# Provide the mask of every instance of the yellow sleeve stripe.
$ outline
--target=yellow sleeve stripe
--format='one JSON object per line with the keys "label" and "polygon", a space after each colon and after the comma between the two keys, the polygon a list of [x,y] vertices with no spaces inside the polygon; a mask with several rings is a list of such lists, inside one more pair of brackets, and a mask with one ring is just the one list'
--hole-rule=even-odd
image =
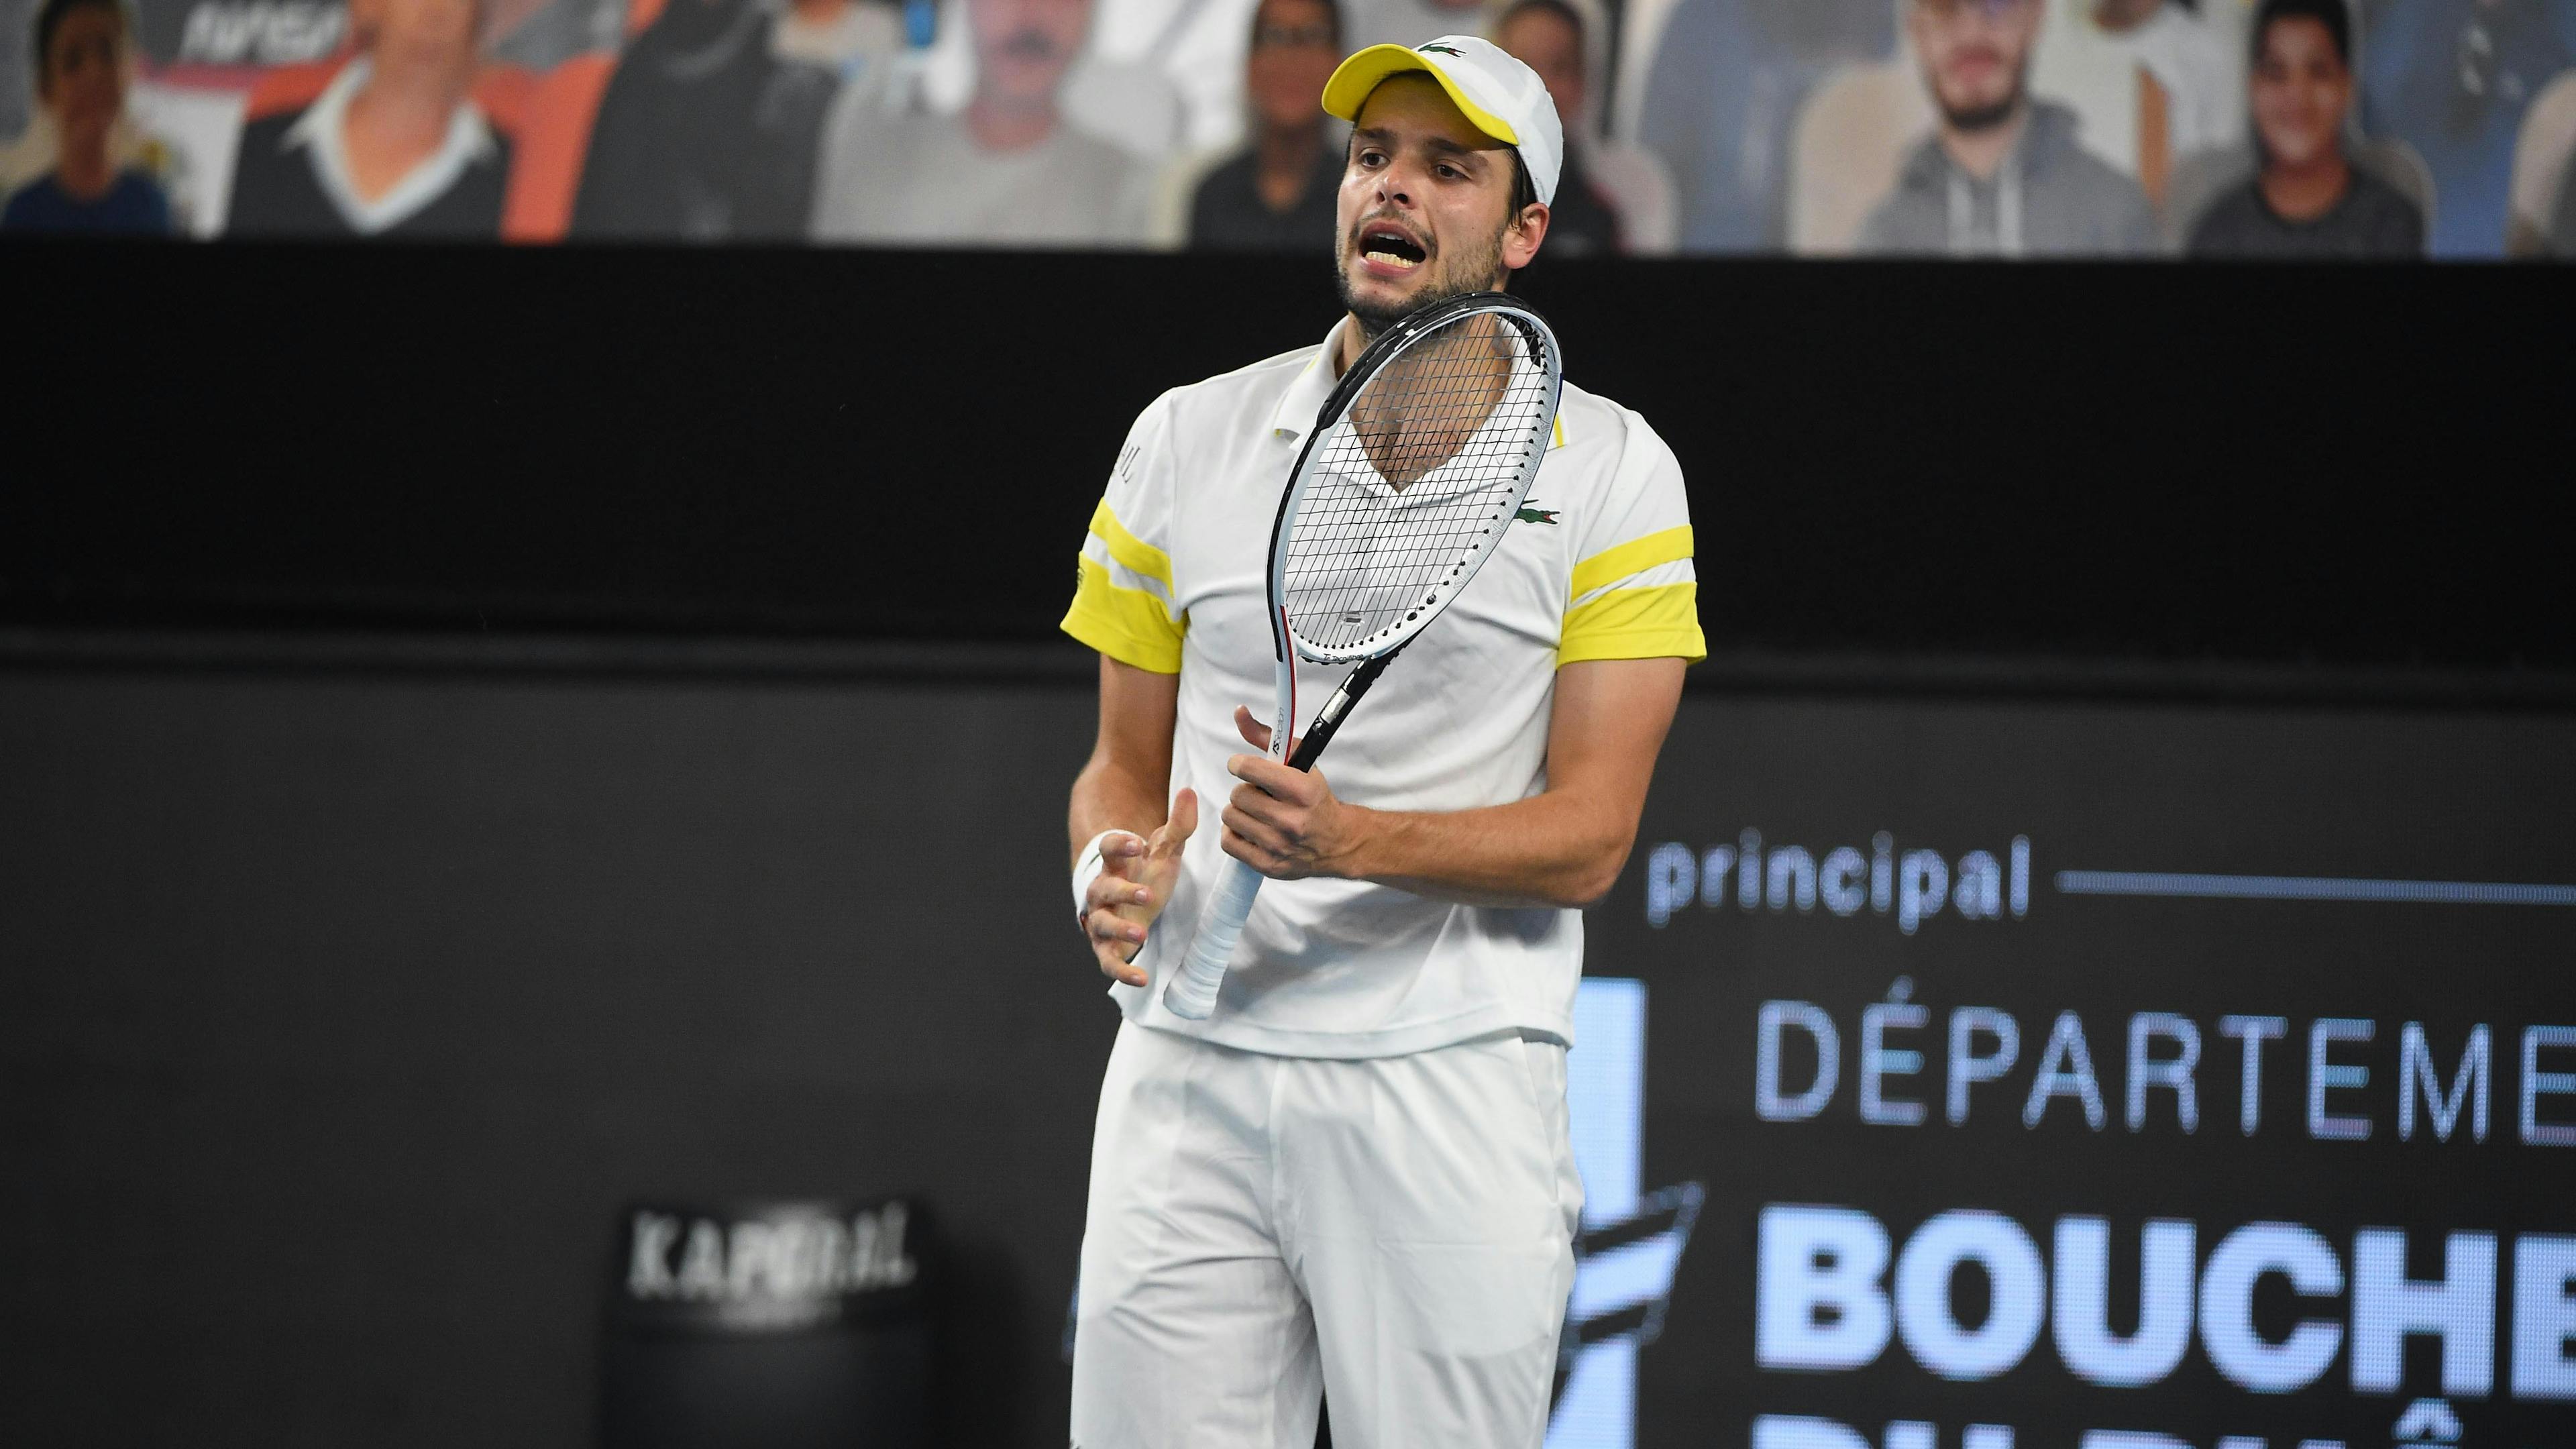
{"label": "yellow sleeve stripe", "polygon": [[1685,582],[1644,588],[1617,590],[1569,612],[1565,619],[1557,655],[1558,667],[1585,660],[1678,657],[1694,662],[1705,657],[1707,650],[1696,612],[1696,582]]}
{"label": "yellow sleeve stripe", "polygon": [[1683,524],[1618,545],[1577,563],[1573,569],[1569,598],[1577,598],[1636,573],[1695,556],[1692,526]]}
{"label": "yellow sleeve stripe", "polygon": [[1172,569],[1168,553],[1137,538],[1118,521],[1104,498],[1098,505],[1089,523],[1089,531],[1102,539],[1112,558],[1135,574],[1157,580],[1169,593],[1173,586]]}
{"label": "yellow sleeve stripe", "polygon": [[1108,567],[1089,557],[1078,555],[1080,574],[1076,596],[1059,626],[1065,633],[1103,654],[1146,671],[1172,675],[1180,672],[1186,621],[1173,622],[1160,599],[1142,590],[1122,588],[1110,583]]}

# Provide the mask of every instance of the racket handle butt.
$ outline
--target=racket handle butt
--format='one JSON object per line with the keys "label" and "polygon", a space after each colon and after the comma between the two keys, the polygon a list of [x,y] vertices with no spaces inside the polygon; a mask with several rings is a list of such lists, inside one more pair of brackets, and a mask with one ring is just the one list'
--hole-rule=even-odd
{"label": "racket handle butt", "polygon": [[1164,1005],[1175,1015],[1194,1022],[1207,1019],[1212,1013],[1232,955],[1263,878],[1258,872],[1238,861],[1231,861],[1225,880],[1201,920],[1181,969],[1172,977],[1163,994]]}

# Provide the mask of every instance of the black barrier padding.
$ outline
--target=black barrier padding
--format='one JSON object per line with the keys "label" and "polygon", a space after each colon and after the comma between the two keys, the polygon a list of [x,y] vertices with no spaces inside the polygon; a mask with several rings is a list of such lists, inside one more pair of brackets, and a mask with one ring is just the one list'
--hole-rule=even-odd
{"label": "black barrier padding", "polygon": [[[1335,314],[1320,263],[1228,257],[835,251],[29,246],[7,247],[12,334],[35,340],[10,442],[16,487],[0,491],[0,619],[61,624],[332,624],[807,632],[951,640],[1046,638],[1071,589],[1070,555],[1129,420],[1161,390],[1318,340]],[[1543,262],[1522,287],[1563,334],[1571,380],[1640,410],[1673,444],[1691,480],[1705,615],[1717,649],[1894,650],[2481,667],[2576,664],[2555,591],[2563,560],[2542,519],[2562,501],[2576,268]]]}
{"label": "black barrier padding", "polygon": [[0,1257],[0,1350],[10,1361],[10,1434],[32,1444],[581,1445],[594,1426],[604,1258],[629,1203],[916,1195],[937,1212],[942,1249],[930,1391],[942,1444],[1062,1445],[1067,1401],[1056,1343],[1080,1240],[1093,1102],[1117,1020],[1069,922],[1063,792],[1089,747],[1091,702],[1073,691],[430,683],[0,675]]}
{"label": "black barrier padding", "polygon": [[604,1361],[600,1449],[915,1449],[933,1443],[928,1385],[933,1353],[927,1325],[912,1325],[849,1335],[820,1335],[769,1342],[668,1340],[616,1343]]}
{"label": "black barrier padding", "polygon": [[[13,1434],[32,1443],[579,1444],[596,1403],[602,1249],[625,1204],[914,1193],[937,1209],[952,1272],[934,1307],[934,1428],[950,1446],[1061,1446],[1068,1388],[1059,1343],[1078,1253],[1094,1099],[1115,1021],[1069,922],[1061,804],[1091,739],[1091,699],[1080,689],[131,673],[0,674],[0,1332]],[[2142,1225],[2185,1218],[2199,1231],[2195,1276],[2221,1238],[2257,1221],[2303,1224],[2351,1277],[2361,1229],[2402,1229],[2411,1276],[2437,1276],[2443,1233],[2494,1235],[2499,1289],[2461,1312],[2495,1331],[2490,1391],[2449,1397],[2473,1445],[2570,1443],[2570,1404],[2513,1390],[2516,1318],[2538,1332],[2561,1311],[2545,1280],[2517,1307],[2522,1235],[2576,1236],[2576,1146],[2524,1141],[2525,1030],[2576,1027],[2576,906],[2122,898],[2059,890],[2060,869],[2576,885],[2576,752],[2567,715],[1692,697],[1675,724],[1630,866],[1587,924],[1589,971],[1645,983],[1641,1190],[1697,1181],[1708,1193],[1654,1342],[1638,1354],[1640,1449],[1741,1442],[1757,1412],[1887,1422],[2014,1424],[2025,1449],[2077,1449],[2080,1428],[2386,1444],[2408,1403],[2440,1391],[2431,1339],[2406,1342],[2399,1388],[2356,1391],[2348,1352],[2292,1393],[2255,1395],[2225,1377],[2194,1338],[2170,1374],[2142,1388],[2104,1388],[2064,1368],[2049,1328],[1992,1380],[1940,1378],[1899,1338],[1859,1369],[1763,1370],[1756,1358],[1761,1211],[1785,1203],[1868,1214],[1901,1246],[1937,1213],[1976,1208],[2009,1217],[2053,1269],[2059,1218],[2107,1220],[2110,1323],[2130,1332]],[[1986,919],[1799,898],[1793,844],[1817,867],[1881,833],[1966,875],[1968,854],[2032,842],[2028,911]],[[1757,1108],[1757,1026],[1764,1001],[1806,1002],[1840,1025],[1840,1088],[1813,1118],[1768,1121]],[[2399,1133],[2405,1022],[2422,1022],[2447,1083],[2474,1025],[2492,1028],[2490,1130]],[[2203,1039],[2194,1132],[2162,1087],[2128,1128],[2126,1032],[2142,1012],[2189,1019]],[[1760,904],[1667,893],[1657,927],[1646,894],[1659,851],[1736,847],[1761,831]],[[2018,1019],[2020,1064],[1946,1121],[1947,1025],[1966,1006]],[[1885,1095],[1926,1105],[1918,1127],[1863,1122],[1855,1082],[1867,1012],[1901,1003],[1927,1013],[1881,1045],[1924,1055]],[[2071,1094],[2023,1117],[2051,1021],[2079,1012],[2104,1100],[2098,1131]],[[2370,1123],[2368,1140],[2323,1140],[2309,1129],[2310,1028],[2323,1018],[2372,1022],[2374,1038],[2326,1048],[2368,1083],[2327,1086],[2323,1112]],[[2231,1015],[2276,1016],[2254,1136],[2242,1133]],[[2276,1336],[2296,1313],[2352,1332],[2352,1292],[2297,1300],[2257,1284],[2252,1319]],[[2576,1137],[2576,1092],[2534,1095],[2536,1126]],[[1780,1069],[1795,1094],[1816,1060],[1792,1040]],[[2537,1070],[2576,1077],[2576,1048],[2558,1040]]]}

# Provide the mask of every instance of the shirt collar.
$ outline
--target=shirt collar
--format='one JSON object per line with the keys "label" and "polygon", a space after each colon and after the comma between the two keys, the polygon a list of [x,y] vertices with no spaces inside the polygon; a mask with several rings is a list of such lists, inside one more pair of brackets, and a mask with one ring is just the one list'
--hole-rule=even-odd
{"label": "shirt collar", "polygon": [[309,152],[317,183],[354,230],[364,233],[382,232],[413,216],[445,193],[468,165],[491,158],[497,149],[484,115],[469,97],[452,111],[443,145],[372,202],[361,198],[351,178],[345,146],[345,120],[350,103],[372,73],[369,59],[360,55],[344,67],[287,132],[282,143],[287,150],[303,147]]}
{"label": "shirt collar", "polygon": [[[1272,433],[1301,439],[1309,430],[1340,379],[1334,363],[1343,329],[1352,323],[1347,313],[1332,329],[1285,392],[1270,419]],[[1565,446],[1570,437],[1560,412],[1551,432],[1550,451]]]}
{"label": "shirt collar", "polygon": [[1285,392],[1271,418],[1272,432],[1301,438],[1311,430],[1318,413],[1337,384],[1339,375],[1335,362],[1342,333],[1350,321],[1347,315],[1337,321]]}

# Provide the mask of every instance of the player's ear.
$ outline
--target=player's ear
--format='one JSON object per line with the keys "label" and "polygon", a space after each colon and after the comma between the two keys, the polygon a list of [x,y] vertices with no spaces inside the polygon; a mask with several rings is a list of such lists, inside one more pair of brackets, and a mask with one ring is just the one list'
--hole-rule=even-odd
{"label": "player's ear", "polygon": [[1533,201],[1522,208],[1503,230],[1501,251],[1503,264],[1509,270],[1518,270],[1534,259],[1546,233],[1551,216],[1550,208],[1544,203]]}

